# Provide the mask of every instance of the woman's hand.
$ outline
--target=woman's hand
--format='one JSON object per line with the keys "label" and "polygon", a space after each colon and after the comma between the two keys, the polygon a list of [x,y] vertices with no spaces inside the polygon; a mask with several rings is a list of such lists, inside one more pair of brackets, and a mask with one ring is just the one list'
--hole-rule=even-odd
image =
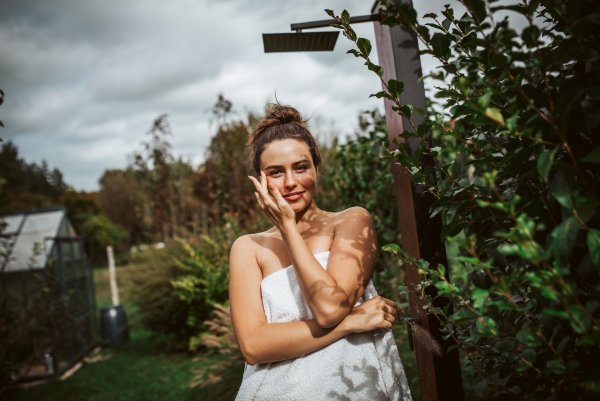
{"label": "woman's hand", "polygon": [[370,331],[381,328],[391,328],[394,322],[400,322],[400,315],[405,316],[405,312],[394,302],[381,296],[377,296],[352,309],[351,311],[342,322],[348,332],[363,332]]}
{"label": "woman's hand", "polygon": [[269,185],[265,173],[261,170],[261,181],[259,182],[253,177],[249,176],[249,178],[253,183],[257,191],[255,194],[260,207],[273,223],[281,230],[287,225],[292,223],[295,227],[295,212],[289,204],[283,198],[277,187]]}

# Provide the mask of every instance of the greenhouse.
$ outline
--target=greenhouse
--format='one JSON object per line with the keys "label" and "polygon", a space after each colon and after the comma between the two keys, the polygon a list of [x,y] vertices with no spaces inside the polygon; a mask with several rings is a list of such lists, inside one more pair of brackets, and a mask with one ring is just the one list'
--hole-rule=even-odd
{"label": "greenhouse", "polygon": [[0,218],[1,239],[0,244],[0,312],[3,321],[0,327],[0,341],[3,345],[0,354],[2,373],[0,380],[17,381],[30,381],[60,376],[72,367],[90,350],[96,345],[95,291],[90,261],[85,252],[84,239],[76,234],[64,208],[53,208],[12,214]]}

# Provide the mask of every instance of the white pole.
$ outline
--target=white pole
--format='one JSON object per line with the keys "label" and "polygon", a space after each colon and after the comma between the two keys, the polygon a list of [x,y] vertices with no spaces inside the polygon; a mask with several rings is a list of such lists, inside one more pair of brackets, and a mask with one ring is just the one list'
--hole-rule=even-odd
{"label": "white pole", "polygon": [[113,250],[112,246],[107,246],[107,252],[109,267],[109,274],[111,291],[113,306],[119,306],[119,301],[118,290],[116,280],[116,275],[114,259]]}

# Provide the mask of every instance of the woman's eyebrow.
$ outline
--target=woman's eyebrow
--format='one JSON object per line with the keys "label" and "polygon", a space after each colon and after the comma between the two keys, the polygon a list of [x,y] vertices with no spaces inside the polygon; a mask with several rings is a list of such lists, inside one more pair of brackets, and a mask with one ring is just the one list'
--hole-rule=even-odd
{"label": "woman's eyebrow", "polygon": [[[263,170],[276,169],[274,168],[281,169],[284,167],[280,165],[269,165],[271,166],[268,166]],[[310,162],[311,161],[307,159],[303,159],[293,163],[292,166],[297,165],[301,163],[308,162]]]}

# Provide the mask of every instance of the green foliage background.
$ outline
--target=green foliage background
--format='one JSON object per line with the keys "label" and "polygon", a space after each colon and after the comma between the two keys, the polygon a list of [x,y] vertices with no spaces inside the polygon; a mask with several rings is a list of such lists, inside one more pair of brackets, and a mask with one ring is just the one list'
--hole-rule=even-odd
{"label": "green foliage background", "polygon": [[[448,6],[438,14],[424,15],[431,22],[421,23],[412,7],[384,2],[385,25],[410,29],[423,44],[422,54],[429,54],[439,61],[439,68],[424,78],[436,80],[439,87],[435,97],[445,102],[427,112],[401,102],[404,83],[393,80],[381,81],[385,89],[374,96],[393,102],[393,109],[413,125],[396,139],[398,150],[386,155],[405,168],[405,173],[437,198],[431,213],[442,213],[445,222],[440,240],[450,240],[458,246],[460,267],[466,279],[447,280],[444,266],[432,266],[405,253],[396,243],[384,247],[422,275],[421,283],[407,283],[408,291],[415,292],[442,323],[444,338],[451,338],[466,358],[465,379],[469,397],[548,400],[555,399],[594,399],[600,396],[600,371],[597,366],[600,340],[600,274],[600,218],[598,196],[600,180],[600,117],[598,85],[600,81],[600,3],[593,1],[540,0],[505,6],[495,1],[463,0],[467,12],[460,17]],[[371,43],[353,33],[346,10],[339,17],[328,11],[357,49],[348,52],[364,60],[369,70],[382,77],[383,69],[370,61]],[[510,27],[509,19],[499,20],[494,16],[505,9],[524,16],[530,24],[520,33]],[[433,306],[433,297],[424,291],[434,285],[439,297],[447,297],[454,307],[454,314]],[[403,141],[412,137],[423,143],[413,154]],[[442,145],[431,147],[424,138],[430,130]],[[425,122],[416,127],[412,120],[413,112],[425,116]],[[428,167],[421,162],[423,157],[432,157],[436,166]]]}

